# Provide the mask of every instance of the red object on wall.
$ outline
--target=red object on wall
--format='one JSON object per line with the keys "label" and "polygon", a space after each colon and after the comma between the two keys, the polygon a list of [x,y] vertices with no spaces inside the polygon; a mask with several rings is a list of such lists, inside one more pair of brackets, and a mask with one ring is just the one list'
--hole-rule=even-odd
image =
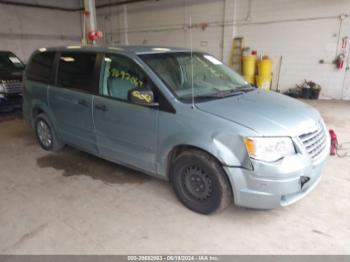
{"label": "red object on wall", "polygon": [[82,10],[84,11],[81,11],[82,15],[86,16],[90,15],[90,12],[86,10]]}
{"label": "red object on wall", "polygon": [[348,41],[348,37],[346,36],[347,37],[343,37],[342,40],[342,49],[346,49],[347,47]]}
{"label": "red object on wall", "polygon": [[88,39],[91,41],[95,41],[101,39],[103,35],[101,31],[90,31],[88,34]]}
{"label": "red object on wall", "polygon": [[336,60],[336,66],[338,69],[342,69],[344,65],[345,60],[345,56],[344,54],[340,54],[340,56],[339,54]]}
{"label": "red object on wall", "polygon": [[337,150],[338,148],[338,142],[336,134],[334,130],[332,129],[330,129],[329,132],[331,140],[330,156],[331,155],[336,155]]}

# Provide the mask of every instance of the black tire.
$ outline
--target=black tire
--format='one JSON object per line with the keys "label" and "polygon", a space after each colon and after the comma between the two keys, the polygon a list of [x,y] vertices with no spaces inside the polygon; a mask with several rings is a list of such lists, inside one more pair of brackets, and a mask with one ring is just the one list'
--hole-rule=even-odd
{"label": "black tire", "polygon": [[[53,126],[46,115],[47,114],[41,113],[35,119],[35,131],[37,139],[40,145],[44,150],[51,151],[57,151],[63,148],[65,146],[64,145],[57,137],[54,129]],[[40,126],[44,126],[45,125],[48,129],[46,130],[48,130],[50,138],[50,143],[45,143],[42,137],[39,133]]]}
{"label": "black tire", "polygon": [[220,211],[224,209],[231,203],[233,198],[231,188],[227,176],[220,163],[211,156],[199,150],[189,150],[180,154],[175,160],[171,168],[170,175],[170,180],[177,196],[184,205],[193,211],[204,214],[208,214]]}

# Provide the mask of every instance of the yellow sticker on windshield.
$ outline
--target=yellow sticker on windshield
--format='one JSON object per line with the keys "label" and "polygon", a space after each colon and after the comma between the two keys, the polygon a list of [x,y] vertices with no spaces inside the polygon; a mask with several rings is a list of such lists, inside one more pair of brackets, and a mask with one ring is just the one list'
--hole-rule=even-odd
{"label": "yellow sticker on windshield", "polygon": [[122,70],[118,70],[114,68],[113,67],[110,71],[110,76],[114,78],[118,78],[129,81],[131,83],[136,87],[143,87],[144,83],[144,82],[139,79],[138,78],[137,76],[133,76],[129,73],[126,72]]}

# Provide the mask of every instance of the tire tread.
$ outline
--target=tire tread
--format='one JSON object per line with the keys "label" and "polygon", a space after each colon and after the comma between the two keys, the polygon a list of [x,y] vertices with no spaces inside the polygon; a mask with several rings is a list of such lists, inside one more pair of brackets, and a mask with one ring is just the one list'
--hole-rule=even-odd
{"label": "tire tread", "polygon": [[[221,163],[217,161],[214,157],[203,151],[195,149],[191,149],[183,152],[178,155],[172,163],[174,164],[180,159],[187,156],[190,157],[194,156],[207,163],[208,163],[211,169],[216,171],[216,176],[222,192],[220,203],[215,209],[208,212],[201,212],[197,210],[193,210],[205,214],[217,213],[223,210],[232,203],[233,196],[232,191],[227,175],[224,170]],[[170,180],[180,201],[184,203],[187,206],[178,194],[179,194],[174,185],[174,181],[173,176],[177,175],[171,172],[170,176]]]}

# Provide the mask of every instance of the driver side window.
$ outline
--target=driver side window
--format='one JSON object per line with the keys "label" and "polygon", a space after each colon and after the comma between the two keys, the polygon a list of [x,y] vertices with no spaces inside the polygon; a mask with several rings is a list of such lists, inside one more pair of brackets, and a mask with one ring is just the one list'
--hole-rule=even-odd
{"label": "driver side window", "polygon": [[131,90],[152,90],[151,83],[148,79],[146,75],[140,67],[134,62],[130,59],[126,57],[118,55],[106,55],[104,60],[103,75],[102,83],[100,93],[104,96],[115,98],[121,100],[128,101],[128,97]]}

